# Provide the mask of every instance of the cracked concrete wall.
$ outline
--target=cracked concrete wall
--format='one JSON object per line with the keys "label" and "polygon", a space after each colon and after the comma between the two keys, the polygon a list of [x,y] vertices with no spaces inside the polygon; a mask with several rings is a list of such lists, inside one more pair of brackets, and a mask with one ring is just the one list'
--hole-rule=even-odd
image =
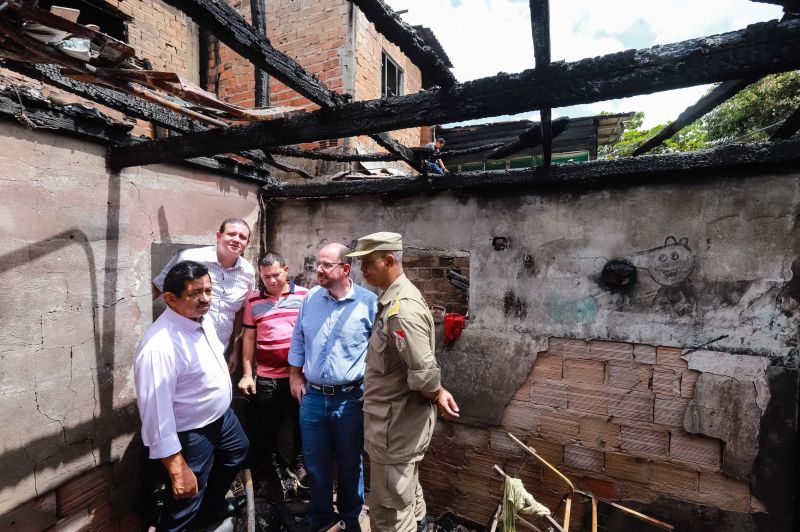
{"label": "cracked concrete wall", "polygon": [[[329,241],[348,243],[366,233],[381,230],[402,232],[406,245],[413,249],[447,249],[470,253],[470,326],[549,336],[611,339],[656,345],[704,346],[737,353],[746,351],[772,357],[785,358],[796,349],[798,285],[792,270],[800,270],[800,232],[796,230],[800,199],[798,171],[697,181],[685,179],[646,186],[593,190],[575,188],[543,194],[487,193],[472,195],[445,193],[396,198],[365,198],[274,202],[271,213],[272,243],[289,257],[291,268],[302,268],[304,258]],[[603,267],[615,258],[636,264],[637,280],[618,291],[602,282]],[[510,248],[495,252],[490,243],[495,235],[510,238]]]}
{"label": "cracked concrete wall", "polygon": [[[628,497],[641,502],[657,516],[674,520],[687,501],[710,518],[722,530],[791,530],[792,489],[771,487],[763,480],[775,476],[777,462],[792,472],[795,464],[798,318],[800,311],[800,233],[796,228],[800,202],[800,169],[766,172],[742,171],[664,179],[654,184],[608,188],[566,187],[544,193],[519,192],[443,193],[393,197],[273,201],[268,206],[267,244],[287,257],[291,270],[300,272],[321,245],[334,241],[346,244],[365,234],[383,230],[401,232],[410,252],[462,253],[470,256],[469,322],[454,347],[437,351],[445,383],[465,407],[461,415],[471,426],[459,430],[446,423],[433,441],[447,453],[432,452],[423,464],[435,509],[469,510],[480,520],[489,519],[496,506],[496,496],[470,487],[471,499],[452,495],[453,477],[462,485],[461,473],[481,486],[491,486],[491,464],[514,459],[504,448],[468,443],[502,434],[487,427],[524,425],[536,448],[554,449],[553,458],[575,466],[574,474],[606,487],[629,481]],[[631,413],[601,408],[593,427],[620,423],[632,445],[609,452],[586,445],[571,432],[560,441],[547,428],[567,424],[581,404],[589,411],[605,399],[603,386],[608,394],[655,397],[640,414],[653,425],[645,427]],[[591,383],[572,405],[563,389],[532,389],[529,395],[544,405],[537,410],[520,403],[519,377],[525,377],[533,364],[533,380],[575,379]],[[563,367],[548,373],[548,355],[536,357],[536,338],[606,345],[610,352],[596,356],[568,351]],[[709,471],[675,466],[695,452],[716,457]],[[662,458],[632,451],[652,433],[657,434]],[[441,438],[449,430],[469,432],[469,440],[456,449]],[[665,492],[659,478],[677,487],[666,491],[664,505],[641,495]],[[612,348],[632,346],[625,363],[614,362]],[[491,244],[494,236],[506,237],[511,245],[498,252]],[[514,353],[511,346],[531,344],[524,354]],[[640,379],[648,364],[657,366],[649,378]],[[623,283],[613,261],[626,267]],[[747,526],[723,526],[727,518]],[[735,504],[724,498],[735,488]],[[429,479],[446,479],[444,487]],[[611,489],[609,497],[626,496]],[[782,414],[780,423],[767,422]]]}
{"label": "cracked concrete wall", "polygon": [[4,298],[0,310],[0,418],[4,419],[0,439],[0,516],[101,463],[114,462],[114,482],[121,486],[118,502],[135,500],[130,491],[138,458],[138,425],[131,367],[134,348],[153,315],[150,286],[152,244],[209,244],[220,221],[229,216],[245,217],[255,228],[258,207],[256,186],[177,167],[158,166],[129,169],[117,175],[106,172],[104,147],[36,131],[28,131],[11,123],[0,123],[0,291]]}

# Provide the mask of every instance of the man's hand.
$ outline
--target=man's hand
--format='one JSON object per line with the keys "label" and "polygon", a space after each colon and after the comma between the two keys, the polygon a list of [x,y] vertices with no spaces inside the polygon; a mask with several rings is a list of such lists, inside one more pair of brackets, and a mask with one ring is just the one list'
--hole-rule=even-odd
{"label": "man's hand", "polygon": [[302,397],[305,393],[305,379],[302,373],[302,368],[292,366],[290,372],[290,390],[293,397],[301,404],[302,402]]}
{"label": "man's hand", "polygon": [[172,486],[172,494],[175,499],[185,499],[193,497],[198,494],[198,485],[196,476],[186,463],[180,452],[175,454],[161,459],[162,462],[167,470]]}
{"label": "man's hand", "polygon": [[230,357],[228,360],[228,365],[229,373],[232,374],[235,372],[238,367],[238,362],[239,354],[234,352],[235,353],[231,353]]}
{"label": "man's hand", "polygon": [[256,386],[254,380],[251,375],[245,375],[239,380],[238,386],[241,391],[244,395],[251,395],[256,393]]}
{"label": "man's hand", "polygon": [[446,418],[452,418],[459,417],[459,408],[451,393],[441,386],[436,393],[435,401],[441,415]]}

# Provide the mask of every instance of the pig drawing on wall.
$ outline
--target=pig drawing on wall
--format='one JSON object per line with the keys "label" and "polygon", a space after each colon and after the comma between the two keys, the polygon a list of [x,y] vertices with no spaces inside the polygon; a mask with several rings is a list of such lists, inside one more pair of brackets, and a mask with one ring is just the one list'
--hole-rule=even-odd
{"label": "pig drawing on wall", "polygon": [[673,236],[668,236],[662,246],[639,252],[626,258],[632,265],[639,269],[646,270],[659,287],[652,303],[653,306],[663,311],[677,314],[683,316],[693,315],[696,311],[697,305],[697,296],[696,291],[689,277],[694,269],[695,259],[695,253],[688,247],[688,238],[682,238],[678,240]]}

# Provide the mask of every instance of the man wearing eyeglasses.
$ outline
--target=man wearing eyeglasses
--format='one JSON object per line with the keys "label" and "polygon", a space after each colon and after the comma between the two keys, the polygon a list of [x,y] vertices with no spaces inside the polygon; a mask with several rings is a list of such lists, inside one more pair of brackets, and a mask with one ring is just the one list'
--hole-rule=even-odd
{"label": "man wearing eyeglasses", "polygon": [[[288,358],[290,365],[290,387],[293,395],[300,403],[300,423],[304,455],[310,489],[310,502],[306,514],[300,517],[297,523],[307,530],[326,530],[341,518],[349,530],[359,530],[358,519],[364,499],[362,456],[363,440],[362,401],[366,351],[377,308],[377,298],[373,293],[353,283],[350,277],[351,259],[347,258],[348,248],[340,244],[328,244],[319,251],[315,268],[318,285],[309,292],[299,313],[292,337]],[[338,518],[333,507],[333,464],[335,460],[338,472],[337,499]]]}

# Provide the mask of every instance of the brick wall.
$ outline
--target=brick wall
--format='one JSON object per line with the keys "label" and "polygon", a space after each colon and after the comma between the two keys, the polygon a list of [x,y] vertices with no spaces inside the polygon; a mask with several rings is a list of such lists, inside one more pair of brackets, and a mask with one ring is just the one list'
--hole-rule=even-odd
{"label": "brick wall", "polygon": [[[532,371],[506,408],[501,429],[487,429],[440,422],[420,474],[428,501],[437,512],[448,508],[478,522],[488,521],[501,497],[501,482],[491,470],[493,463],[515,473],[523,455],[503,433],[510,430],[568,475],[579,488],[589,489],[602,497],[650,502],[660,495],[737,512],[755,511],[758,501],[751,501],[749,484],[731,479],[720,472],[723,445],[718,439],[688,434],[683,430],[683,412],[692,394],[697,372],[689,370],[679,348],[611,342],[550,338],[548,351],[539,355]],[[553,510],[566,490],[556,477],[528,459],[521,476],[529,492]],[[581,520],[583,510],[579,502],[574,522]]]}
{"label": "brick wall", "polygon": [[403,258],[404,270],[407,276],[421,292],[429,306],[437,305],[445,307],[448,312],[466,313],[468,309],[468,293],[452,285],[447,278],[448,270],[453,270],[469,278],[469,257],[414,255],[406,254]]}

